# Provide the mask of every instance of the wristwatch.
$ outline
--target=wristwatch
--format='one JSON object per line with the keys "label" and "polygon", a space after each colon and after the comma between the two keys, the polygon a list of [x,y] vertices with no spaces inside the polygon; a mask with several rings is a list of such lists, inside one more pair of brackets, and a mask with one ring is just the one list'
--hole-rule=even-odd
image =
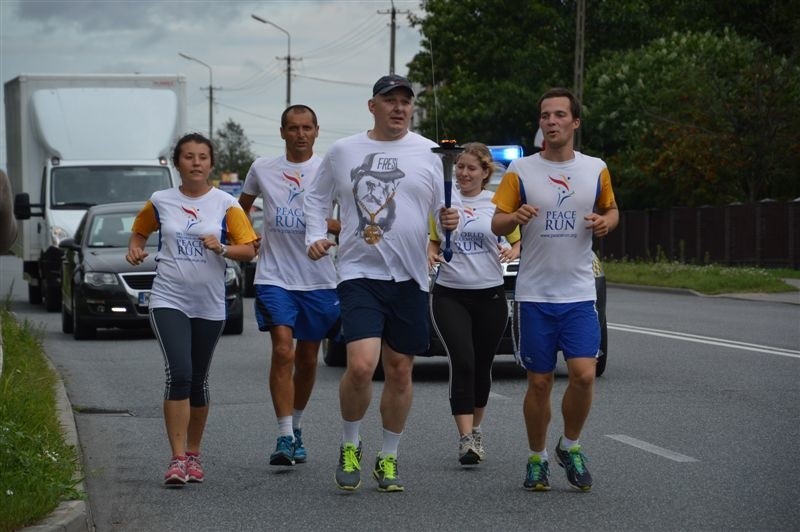
{"label": "wristwatch", "polygon": [[227,251],[227,249],[226,245],[221,243],[220,245],[221,247],[221,251],[217,254],[224,257]]}

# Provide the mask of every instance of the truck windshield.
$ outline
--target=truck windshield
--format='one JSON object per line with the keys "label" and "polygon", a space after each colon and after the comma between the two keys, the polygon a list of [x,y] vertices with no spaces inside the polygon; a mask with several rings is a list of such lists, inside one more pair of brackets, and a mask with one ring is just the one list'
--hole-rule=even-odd
{"label": "truck windshield", "polygon": [[52,209],[83,209],[97,204],[147,200],[153,192],[172,187],[170,173],[168,167],[148,166],[105,166],[79,167],[70,167],[54,168],[52,172],[51,205]]}

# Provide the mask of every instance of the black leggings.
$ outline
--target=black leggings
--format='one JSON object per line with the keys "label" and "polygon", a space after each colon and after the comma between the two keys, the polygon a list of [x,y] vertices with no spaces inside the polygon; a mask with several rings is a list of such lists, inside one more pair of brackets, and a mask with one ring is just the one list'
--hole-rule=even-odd
{"label": "black leggings", "polygon": [[503,285],[485,289],[456,289],[435,285],[431,297],[431,315],[433,326],[442,342],[449,360],[450,370],[449,395],[452,415],[472,414],[475,408],[486,407],[491,387],[491,370],[494,356],[507,322],[508,309]]}
{"label": "black leggings", "polygon": [[179,310],[168,308],[157,308],[150,311],[150,323],[161,347],[165,362],[166,382],[164,400],[181,400],[190,399],[190,405],[194,407],[206,406],[209,402],[208,378],[211,361],[215,347],[223,330],[225,321],[216,321],[189,317]]}

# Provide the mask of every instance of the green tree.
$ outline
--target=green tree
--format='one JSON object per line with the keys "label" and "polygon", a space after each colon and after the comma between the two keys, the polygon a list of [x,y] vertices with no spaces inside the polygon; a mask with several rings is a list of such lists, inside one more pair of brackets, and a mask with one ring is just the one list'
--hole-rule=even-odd
{"label": "green tree", "polygon": [[796,64],[775,54],[759,41],[740,37],[728,30],[719,35],[710,32],[677,34],[656,40],[641,49],[613,53],[587,71],[586,110],[584,144],[595,149],[610,163],[622,208],[662,207],[676,205],[692,206],[758,200],[767,197],[787,199],[800,194],[797,177],[800,166],[800,143],[797,132],[800,124],[796,110],[800,97],[800,72]]}
{"label": "green tree", "polygon": [[224,173],[233,172],[238,174],[239,179],[243,181],[255,157],[251,150],[252,143],[247,137],[241,125],[229,118],[215,134],[215,173],[217,177]]}
{"label": "green tree", "polygon": [[418,106],[423,110],[424,116],[419,126],[422,133],[432,138],[455,138],[460,141],[478,140],[491,144],[521,144],[531,150],[537,126],[536,101],[545,87],[572,79],[573,22],[570,17],[570,6],[559,1],[479,0],[430,0],[424,3],[425,17],[411,17],[412,24],[420,28],[423,36],[422,49],[409,64],[409,78],[426,87],[418,96]]}

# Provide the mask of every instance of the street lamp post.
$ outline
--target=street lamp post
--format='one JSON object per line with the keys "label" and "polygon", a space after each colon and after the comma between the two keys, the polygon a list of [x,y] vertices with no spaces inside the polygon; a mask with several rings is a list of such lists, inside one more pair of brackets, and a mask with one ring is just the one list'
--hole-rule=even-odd
{"label": "street lamp post", "polygon": [[209,69],[209,86],[208,88],[209,92],[209,140],[213,140],[213,77],[212,68],[206,63],[196,58],[180,52],[178,52],[178,55],[188,60],[197,62]]}
{"label": "street lamp post", "polygon": [[287,109],[291,104],[291,63],[292,59],[291,52],[291,36],[287,30],[276,24],[254,14],[250,14],[253,19],[262,23],[270,25],[274,27],[287,35],[288,42],[287,55],[286,57],[287,67],[286,102]]}

